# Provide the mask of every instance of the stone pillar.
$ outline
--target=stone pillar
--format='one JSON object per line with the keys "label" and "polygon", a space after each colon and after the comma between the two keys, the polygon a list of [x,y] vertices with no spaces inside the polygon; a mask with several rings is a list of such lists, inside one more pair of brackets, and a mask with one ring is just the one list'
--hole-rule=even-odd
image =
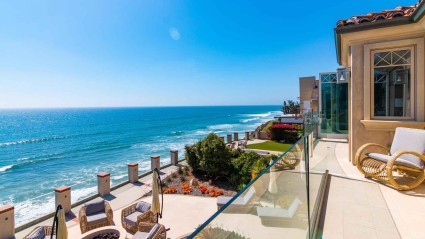
{"label": "stone pillar", "polygon": [[245,140],[249,140],[250,136],[250,132],[245,132]]}
{"label": "stone pillar", "polygon": [[236,141],[240,140],[238,138],[238,132],[234,132],[234,140]]}
{"label": "stone pillar", "polygon": [[171,163],[173,165],[177,165],[178,163],[178,150],[172,150],[170,151]]}
{"label": "stone pillar", "polygon": [[57,207],[60,204],[64,210],[65,213],[71,211],[71,187],[69,186],[62,186],[54,189],[55,193],[55,211]]}
{"label": "stone pillar", "polygon": [[155,156],[151,156],[151,168],[152,172],[155,168],[157,168],[159,172],[160,168],[160,156],[156,155]]}
{"label": "stone pillar", "polygon": [[0,239],[4,239],[15,238],[15,233],[14,212],[14,206],[9,205],[5,205],[0,207]]}
{"label": "stone pillar", "polygon": [[110,194],[110,174],[105,172],[104,172],[97,174],[98,188],[98,195],[102,197],[107,195]]}
{"label": "stone pillar", "polygon": [[137,162],[133,162],[128,164],[128,175],[129,181],[130,183],[134,183],[138,181],[138,164]]}
{"label": "stone pillar", "polygon": [[233,135],[229,134],[227,136],[227,143],[230,143],[228,144],[232,143],[232,136]]}

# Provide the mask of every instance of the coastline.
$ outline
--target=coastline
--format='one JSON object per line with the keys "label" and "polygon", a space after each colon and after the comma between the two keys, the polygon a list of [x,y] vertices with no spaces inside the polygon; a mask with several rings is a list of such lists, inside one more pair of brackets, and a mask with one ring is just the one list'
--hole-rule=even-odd
{"label": "coastline", "polygon": [[[95,197],[97,190],[96,184],[92,179],[92,184],[84,184],[82,188],[71,184],[62,183],[54,185],[50,184],[45,186],[50,187],[47,194],[36,195],[37,201],[22,204],[20,206],[13,202],[4,201],[0,204],[10,204],[15,205],[15,212],[18,218],[16,222],[17,227],[21,227],[34,220],[34,218],[40,218],[53,212],[54,196],[52,191],[55,186],[66,185],[73,187],[73,204],[78,204],[81,200],[85,200],[88,198]],[[209,126],[200,131],[199,127],[192,130],[194,134],[188,134],[187,131],[181,133],[178,128],[171,130],[169,137],[173,138],[183,137],[190,138],[189,144],[195,142],[201,138],[205,137],[208,133],[213,132],[225,137],[226,132],[234,131],[234,123],[219,122],[222,120],[218,120],[202,124]],[[261,122],[258,121],[266,122],[273,118],[278,111],[271,112],[267,110],[262,113],[246,113],[235,120],[241,125],[236,127],[250,127],[254,130]],[[116,170],[111,172],[111,187],[115,188],[126,184],[126,164],[129,160],[120,160],[120,163],[115,163],[107,167],[107,169]],[[137,156],[140,168],[138,173],[143,174],[147,173],[150,167],[150,162],[147,156]],[[162,167],[170,162],[169,151],[171,147],[167,149],[168,154],[161,154]],[[95,171],[88,171],[80,177],[95,178]],[[32,216],[31,220],[20,220],[18,216],[25,212],[27,217]],[[184,157],[184,153],[183,149],[186,143],[180,145],[179,152],[180,158]],[[152,145],[159,144],[163,144],[154,140],[157,139],[162,140],[158,137],[154,138],[147,144]],[[152,155],[159,151],[150,151],[145,148],[139,150],[145,150],[147,154]],[[34,209],[39,210],[40,208],[44,210],[36,214]],[[98,167],[98,171],[105,171]],[[244,133],[239,129],[239,134]],[[40,206],[37,202],[38,201],[42,203]],[[227,122],[229,116],[226,115]],[[81,168],[76,170],[86,170]],[[77,181],[71,177],[72,181]],[[75,170],[75,167],[69,170]]]}

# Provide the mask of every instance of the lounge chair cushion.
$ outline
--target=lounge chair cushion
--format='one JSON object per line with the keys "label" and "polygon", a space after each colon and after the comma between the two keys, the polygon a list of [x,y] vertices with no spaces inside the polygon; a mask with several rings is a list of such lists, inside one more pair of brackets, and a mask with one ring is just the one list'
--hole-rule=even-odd
{"label": "lounge chair cushion", "polygon": [[28,236],[26,237],[29,239],[44,239],[45,237],[45,232],[44,227],[39,227]]}
{"label": "lounge chair cushion", "polygon": [[[425,130],[413,129],[408,128],[404,128],[398,127],[396,130],[393,142],[390,151],[392,156],[398,152],[398,151],[403,150],[413,151],[417,152],[421,154],[425,154]],[[406,161],[408,161],[417,166],[421,169],[424,167],[424,162],[419,158],[413,155],[409,154],[405,154],[401,157]]]}
{"label": "lounge chair cushion", "polygon": [[[403,158],[399,157],[395,162],[395,165],[404,166],[415,169],[422,170],[424,167],[424,165],[418,165],[409,161],[405,159],[404,159],[404,155],[402,155]],[[368,153],[367,156],[376,160],[386,163],[390,160],[392,156],[388,155],[381,154],[377,153]]]}
{"label": "lounge chair cushion", "polygon": [[89,215],[87,215],[87,224],[90,225],[101,223],[107,220],[107,216],[106,213],[102,212],[100,212],[95,214]]}
{"label": "lounge chair cushion", "polygon": [[144,232],[139,231],[137,232],[136,232],[132,238],[133,239],[147,239],[147,235],[150,233]]}
{"label": "lounge chair cushion", "polygon": [[152,239],[155,235],[157,232],[159,228],[158,224],[155,224],[150,231],[146,237],[146,239]]}
{"label": "lounge chair cushion", "polygon": [[133,239],[152,239],[155,235],[159,228],[158,224],[155,224],[149,232],[150,233],[145,232],[141,232],[141,231],[136,232],[132,238]]}
{"label": "lounge chair cushion", "polygon": [[291,204],[288,209],[283,208],[265,207],[257,207],[257,215],[260,217],[282,218],[292,218],[295,214],[299,206],[299,205],[303,203],[297,198],[295,198]]}
{"label": "lounge chair cushion", "polygon": [[136,204],[136,210],[140,212],[145,212],[149,210],[150,210],[151,206],[152,205],[146,202],[140,201]]}
{"label": "lounge chair cushion", "polygon": [[93,202],[87,203],[85,204],[86,210],[86,215],[96,214],[97,213],[101,212],[105,212],[105,208],[104,201],[102,198],[102,200],[98,200]]}
{"label": "lounge chair cushion", "polygon": [[137,225],[137,217],[143,213],[136,211],[135,211],[124,218],[124,221],[129,224],[135,226],[133,225]]}
{"label": "lounge chair cushion", "polygon": [[[240,196],[233,201],[232,204],[233,205],[237,205],[242,206],[246,205],[255,193],[255,191],[254,187],[251,187],[245,194],[244,196]],[[220,196],[218,197],[217,198],[217,205],[223,205],[229,202],[233,197],[225,196]]]}

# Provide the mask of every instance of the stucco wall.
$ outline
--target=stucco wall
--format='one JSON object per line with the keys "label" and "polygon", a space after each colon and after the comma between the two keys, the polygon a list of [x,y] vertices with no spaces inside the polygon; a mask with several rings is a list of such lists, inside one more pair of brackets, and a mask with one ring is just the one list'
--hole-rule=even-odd
{"label": "stucco wall", "polygon": [[425,123],[423,117],[425,112],[423,96],[425,94],[424,81],[424,60],[425,53],[422,47],[416,48],[416,73],[416,96],[415,119],[407,121],[397,120],[371,120],[369,108],[370,104],[370,95],[365,95],[365,87],[370,87],[370,81],[365,79],[370,72],[365,72],[365,64],[371,64],[365,61],[365,44],[385,42],[404,39],[424,39],[424,33],[408,36],[396,35],[392,38],[368,40],[351,43],[351,47],[349,63],[351,66],[351,79],[349,83],[349,133],[350,159],[353,163],[357,149],[366,143],[378,143],[383,145],[390,146],[394,135],[394,131],[396,127],[425,128]]}

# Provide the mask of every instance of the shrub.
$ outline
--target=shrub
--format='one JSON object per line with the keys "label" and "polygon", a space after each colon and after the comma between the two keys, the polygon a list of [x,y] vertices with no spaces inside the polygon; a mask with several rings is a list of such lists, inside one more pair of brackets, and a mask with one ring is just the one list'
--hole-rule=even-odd
{"label": "shrub", "polygon": [[233,175],[238,175],[239,177],[237,182],[236,179],[231,179],[233,180],[233,184],[232,185],[236,186],[242,183],[245,184],[249,182],[251,178],[251,173],[252,167],[254,163],[262,157],[257,154],[258,153],[252,152],[244,152],[244,153],[239,156],[239,157],[232,160],[232,163],[234,167],[234,171]]}
{"label": "shrub", "polygon": [[241,178],[239,174],[234,174],[230,176],[229,183],[231,186],[236,187],[240,184]]}
{"label": "shrub", "polygon": [[224,142],[215,134],[211,133],[201,142],[200,159],[200,167],[204,170],[210,174],[215,175],[220,175],[228,173],[230,167],[231,169],[230,157],[230,153]]}
{"label": "shrub", "polygon": [[274,125],[270,127],[270,129],[271,139],[277,141],[283,141],[286,143],[294,143],[298,140],[299,136],[299,134],[295,126],[294,126],[287,124],[274,124]]}
{"label": "shrub", "polygon": [[230,157],[233,158],[237,158],[244,153],[246,153],[240,148],[238,148],[234,150],[230,150]]}
{"label": "shrub", "polygon": [[186,180],[187,179],[183,176],[180,177],[181,182],[185,182]]}
{"label": "shrub", "polygon": [[216,227],[207,227],[201,231],[195,238],[198,239],[220,239],[224,238],[235,239],[248,239],[248,238],[241,235],[236,232],[232,231],[228,231],[222,228]]}
{"label": "shrub", "polygon": [[179,176],[175,173],[174,173],[170,176],[173,178],[177,178]]}
{"label": "shrub", "polygon": [[226,146],[222,139],[215,134],[211,133],[204,139],[191,146],[186,146],[186,158],[188,163],[194,170],[198,168],[206,172],[211,176],[227,175],[232,167],[230,161],[231,154],[229,150]]}
{"label": "shrub", "polygon": [[191,166],[193,170],[197,171],[200,167],[199,163],[200,161],[199,156],[198,158],[197,152],[199,152],[200,145],[200,141],[195,144],[190,146],[191,145],[186,145],[185,148],[185,158],[187,163]]}

